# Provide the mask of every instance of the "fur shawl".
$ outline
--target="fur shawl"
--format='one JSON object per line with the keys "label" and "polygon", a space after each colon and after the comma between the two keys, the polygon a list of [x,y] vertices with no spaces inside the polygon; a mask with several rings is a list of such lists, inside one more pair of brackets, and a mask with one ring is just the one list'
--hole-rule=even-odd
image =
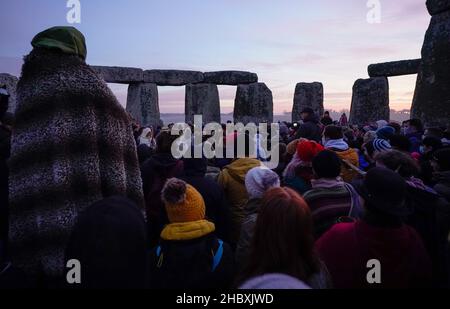
{"label": "fur shawl", "polygon": [[136,152],[136,146],[128,116],[104,81],[80,58],[47,50],[35,49],[26,57],[17,91],[17,109],[11,144],[10,175],[10,238],[12,258],[17,265],[32,274],[42,273],[48,276],[59,276],[63,274],[64,266],[64,250],[69,236],[79,213],[92,203],[110,196],[120,195],[128,197],[143,208],[142,184]]}

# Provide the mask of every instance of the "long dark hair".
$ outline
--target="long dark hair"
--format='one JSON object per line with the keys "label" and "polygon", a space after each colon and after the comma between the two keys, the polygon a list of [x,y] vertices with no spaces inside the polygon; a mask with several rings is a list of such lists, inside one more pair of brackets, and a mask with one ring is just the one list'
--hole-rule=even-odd
{"label": "long dark hair", "polygon": [[258,216],[253,239],[249,261],[238,279],[239,284],[253,277],[269,273],[281,273],[289,275],[306,282],[313,274],[319,272],[320,268],[320,263],[314,251],[313,223],[309,207],[302,197],[292,189],[286,188],[274,188],[265,193]]}

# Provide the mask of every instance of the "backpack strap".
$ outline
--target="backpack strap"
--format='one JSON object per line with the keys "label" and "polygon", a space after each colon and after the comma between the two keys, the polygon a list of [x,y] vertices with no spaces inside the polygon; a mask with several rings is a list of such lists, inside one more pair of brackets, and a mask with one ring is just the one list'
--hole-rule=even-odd
{"label": "backpack strap", "polygon": [[219,239],[218,242],[219,242],[219,246],[216,253],[213,257],[213,259],[212,272],[214,272],[216,270],[220,263],[223,255],[223,241]]}
{"label": "backpack strap", "polygon": [[359,199],[359,195],[351,184],[345,183],[345,186],[346,188],[349,192],[351,196],[351,209],[348,216],[356,219],[360,217],[361,215],[361,208],[362,210],[361,204]]}

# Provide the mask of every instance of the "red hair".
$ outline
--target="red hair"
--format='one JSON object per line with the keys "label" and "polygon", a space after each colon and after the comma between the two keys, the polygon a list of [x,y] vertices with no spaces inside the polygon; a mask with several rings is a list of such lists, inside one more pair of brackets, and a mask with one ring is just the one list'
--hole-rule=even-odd
{"label": "red hair", "polygon": [[298,278],[299,280],[306,281],[315,273],[319,272],[320,268],[319,260],[314,252],[313,223],[309,207],[303,198],[293,190],[288,188],[273,188],[265,193],[258,216],[253,239],[249,261],[242,274],[242,281],[261,275],[269,273],[283,273]]}

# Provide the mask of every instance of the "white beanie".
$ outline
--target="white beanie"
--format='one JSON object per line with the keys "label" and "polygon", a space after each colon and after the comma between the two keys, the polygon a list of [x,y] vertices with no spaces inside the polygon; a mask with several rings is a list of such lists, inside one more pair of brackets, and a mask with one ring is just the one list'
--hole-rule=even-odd
{"label": "white beanie", "polygon": [[255,167],[248,172],[245,179],[245,185],[250,199],[262,198],[265,192],[270,189],[276,187],[280,187],[280,181],[279,177],[276,173],[269,169],[264,167]]}
{"label": "white beanie", "polygon": [[388,126],[388,122],[385,120],[380,120],[376,122],[378,130],[379,129],[380,129],[384,127]]}
{"label": "white beanie", "polygon": [[244,283],[239,289],[246,290],[260,290],[283,289],[312,289],[301,281],[297,279],[287,275],[283,274],[268,274],[257,277],[253,278]]}

